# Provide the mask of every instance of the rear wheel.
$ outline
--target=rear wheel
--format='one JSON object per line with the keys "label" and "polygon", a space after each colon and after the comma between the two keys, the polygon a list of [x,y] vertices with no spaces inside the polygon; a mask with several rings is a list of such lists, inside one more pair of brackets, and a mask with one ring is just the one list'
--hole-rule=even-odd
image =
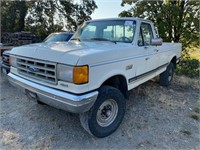
{"label": "rear wheel", "polygon": [[173,79],[174,69],[174,65],[171,61],[166,70],[166,71],[160,74],[160,85],[165,86],[169,86],[171,83]]}
{"label": "rear wheel", "polygon": [[107,136],[111,134],[118,128],[122,121],[125,113],[126,104],[124,96],[122,94],[119,90],[109,86],[102,86],[99,91],[99,94],[97,99],[94,105],[89,112],[84,113],[80,115],[80,121],[84,129],[94,136],[102,138]]}

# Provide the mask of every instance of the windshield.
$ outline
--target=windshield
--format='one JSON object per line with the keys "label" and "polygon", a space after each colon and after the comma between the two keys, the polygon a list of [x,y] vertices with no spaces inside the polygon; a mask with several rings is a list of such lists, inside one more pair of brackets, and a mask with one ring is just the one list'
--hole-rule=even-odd
{"label": "windshield", "polygon": [[136,24],[136,22],[132,20],[104,20],[102,21],[97,21],[87,22],[80,26],[77,31],[74,35],[72,39],[72,40],[75,39],[82,41],[87,40],[92,40],[107,41],[120,42],[131,43],[133,40]]}
{"label": "windshield", "polygon": [[58,33],[60,34],[54,33],[52,34],[51,34],[43,41],[46,42],[56,42],[67,41],[71,38],[72,34],[65,34],[61,33],[63,34]]}

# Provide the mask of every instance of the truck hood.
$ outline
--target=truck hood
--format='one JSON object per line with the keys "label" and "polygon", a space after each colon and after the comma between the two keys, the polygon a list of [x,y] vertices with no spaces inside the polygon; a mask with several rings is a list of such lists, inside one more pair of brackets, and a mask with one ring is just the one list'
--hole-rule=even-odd
{"label": "truck hood", "polygon": [[[109,51],[115,50],[119,49],[123,47],[128,44],[122,43],[117,43],[117,44],[107,41],[88,42],[84,42],[72,41],[70,42],[63,42],[43,43],[31,44],[13,48],[11,51],[11,55],[14,55],[42,60],[59,63],[72,65],[83,64],[83,65],[89,63],[95,64],[101,62],[106,61],[106,59],[110,58],[109,54]],[[102,57],[98,57],[98,61],[97,59],[97,55],[94,60],[92,56],[98,54]],[[119,56],[121,55],[120,53]]]}

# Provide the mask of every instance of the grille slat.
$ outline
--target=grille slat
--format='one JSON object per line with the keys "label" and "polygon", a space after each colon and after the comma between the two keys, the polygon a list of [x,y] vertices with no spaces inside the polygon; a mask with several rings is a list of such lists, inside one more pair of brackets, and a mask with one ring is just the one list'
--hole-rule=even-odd
{"label": "grille slat", "polygon": [[31,65],[26,63],[18,62],[17,61],[18,64],[25,65],[30,67],[34,67],[38,69],[41,69],[51,71],[55,71],[55,69],[52,69],[44,67],[38,66],[37,64],[35,65]]}
{"label": "grille slat", "polygon": [[44,74],[46,73],[42,73],[38,71],[36,72],[38,73],[31,72],[26,70],[29,70],[27,69],[22,67],[18,67],[18,69],[23,70],[28,73],[30,72],[31,73],[36,75],[40,75],[48,77],[54,78],[55,76],[47,74],[48,73]]}
{"label": "grille slat", "polygon": [[9,55],[3,54],[2,58],[3,62],[4,63],[8,65],[9,65]]}
{"label": "grille slat", "polygon": [[25,76],[29,77],[42,81],[55,84],[57,83],[56,74],[56,64],[51,63],[47,62],[44,62],[36,60],[23,58],[17,58],[17,68],[19,73]]}

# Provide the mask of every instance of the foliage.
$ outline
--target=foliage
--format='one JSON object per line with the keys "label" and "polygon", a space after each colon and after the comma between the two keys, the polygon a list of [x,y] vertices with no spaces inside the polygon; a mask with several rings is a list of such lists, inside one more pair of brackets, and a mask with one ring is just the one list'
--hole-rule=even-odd
{"label": "foliage", "polygon": [[182,133],[186,136],[190,136],[192,133],[190,131],[186,130],[181,130]]}
{"label": "foliage", "polygon": [[199,65],[200,65],[198,60],[196,59],[185,59],[181,61],[179,65],[178,63],[176,70],[176,74],[180,75],[184,75],[192,78],[198,78],[199,76],[200,70]]}
{"label": "foliage", "polygon": [[31,2],[19,1],[9,1],[3,0],[1,3],[0,11],[1,15],[1,31],[4,32],[11,32],[20,31],[24,30],[24,25],[25,27],[24,20],[24,19],[27,13],[28,7],[30,6]]}
{"label": "foliage", "polygon": [[63,23],[57,22],[55,22],[54,17],[56,12],[56,8],[54,2],[52,1],[36,1],[33,5],[28,11],[28,13],[26,17],[26,30],[28,30],[32,32],[41,37],[41,39],[43,39],[49,35],[50,33],[60,31],[63,27]]}
{"label": "foliage", "polygon": [[95,0],[82,0],[82,4],[72,3],[68,0],[65,1],[61,0],[60,0],[56,2],[56,6],[60,13],[65,17],[67,21],[67,26],[65,27],[69,30],[75,31],[77,27],[85,21],[90,20],[91,18],[90,16],[97,7],[97,6],[94,1]]}
{"label": "foliage", "polygon": [[0,10],[1,14],[1,28],[3,32],[13,32],[25,30],[31,31],[35,34],[40,36],[43,39],[49,34],[53,32],[60,31],[63,29],[70,31],[75,31],[78,25],[79,25],[85,21],[91,19],[90,16],[97,7],[94,0],[85,0],[87,1],[82,0],[80,3],[76,3],[72,0],[47,0],[25,1],[21,0],[17,1],[7,0],[1,0],[1,6]]}
{"label": "foliage", "polygon": [[196,107],[195,109],[194,107],[194,112],[199,113],[200,113],[200,107]]}
{"label": "foliage", "polygon": [[177,66],[176,70],[176,74],[181,75],[183,75],[194,78],[198,78],[199,77],[200,69],[200,50],[199,52],[200,47],[187,47],[186,50],[188,53],[189,54],[182,53],[182,57],[180,58],[182,58],[180,62]]}
{"label": "foliage", "polygon": [[122,6],[126,5],[124,4],[132,5],[132,8],[130,10],[121,12],[119,15],[121,17],[132,16],[144,18],[151,20],[154,22],[155,26],[157,26],[160,36],[164,41],[169,42],[173,41],[176,42],[180,42],[182,43],[184,48],[188,46],[189,44],[198,45],[199,39],[199,17],[200,5],[199,1],[181,0],[156,0],[152,1],[140,0],[122,0]]}
{"label": "foliage", "polygon": [[195,120],[199,121],[199,116],[195,114],[194,114],[190,116],[192,117],[191,118]]}
{"label": "foliage", "polygon": [[[178,42],[182,43],[183,47],[183,58],[179,65],[177,65],[176,74],[183,74],[190,77],[198,77],[200,69],[199,68],[199,62],[197,57],[193,58],[190,58],[191,54],[191,45],[196,46],[199,44],[199,23],[200,3],[199,1],[183,0],[156,0],[152,1],[142,0],[122,0],[122,6],[127,4],[132,6],[130,10],[124,11],[119,14],[120,17],[133,17],[131,16],[138,17],[148,19],[154,22],[155,26],[157,26],[159,33],[160,37],[166,42]],[[198,49],[199,52],[199,46]]]}

